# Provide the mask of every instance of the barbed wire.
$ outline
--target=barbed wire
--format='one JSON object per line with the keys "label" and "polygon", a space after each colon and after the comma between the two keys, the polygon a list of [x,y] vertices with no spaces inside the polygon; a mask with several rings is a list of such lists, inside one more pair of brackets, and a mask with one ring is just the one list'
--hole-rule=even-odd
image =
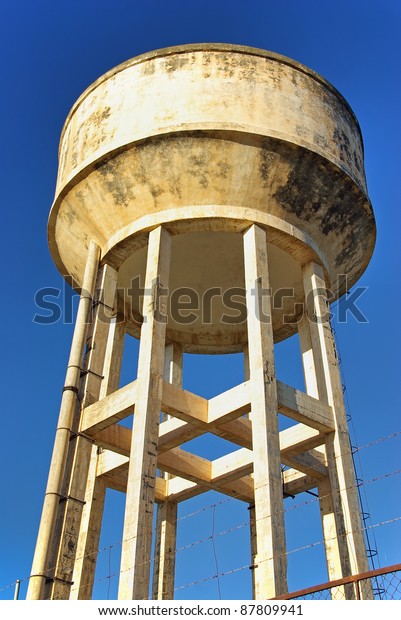
{"label": "barbed wire", "polygon": [[[236,568],[225,572],[210,576],[176,587],[175,591],[194,586],[219,577],[243,570],[251,566],[247,564],[247,565]],[[320,540],[286,552],[286,556],[300,551],[304,551],[308,549],[313,548],[319,545],[326,544],[324,543],[337,538],[336,536],[325,540]],[[401,520],[401,516],[400,516],[369,526],[365,526],[368,528],[374,528],[396,522]],[[235,527],[216,534],[216,536],[223,535],[246,526],[250,526],[248,521]]]}
{"label": "barbed wire", "polygon": [[[234,501],[235,498],[227,498],[196,511],[180,517],[177,521],[189,518],[204,511],[226,503]],[[124,541],[120,540],[100,549],[76,558],[76,561],[95,555],[105,551],[110,551],[113,547],[121,546]],[[359,486],[367,485],[390,477],[401,473],[400,469],[377,476],[369,480],[359,483]],[[284,509],[284,513],[300,507],[315,503],[324,498],[329,496],[329,493],[326,496],[314,497]],[[211,535],[193,542],[176,549],[178,552],[196,545],[211,539]],[[369,447],[387,439],[393,438],[401,433],[397,432],[364,445],[363,447]],[[224,531],[223,533],[218,533],[217,536],[245,527],[250,522],[247,522]],[[4,591],[16,585],[17,579],[15,581],[0,588],[0,592]],[[18,580],[21,583],[31,578],[28,576]],[[56,569],[57,567],[49,567],[48,572]],[[340,489],[337,493],[342,493],[345,489]],[[151,561],[155,559],[153,557]]]}
{"label": "barbed wire", "polygon": [[199,580],[186,584],[179,586],[174,588],[174,591],[178,591],[190,587],[204,583],[217,578],[226,576],[231,574],[236,573],[249,568],[249,564],[225,571],[218,574],[209,576]]}
{"label": "barbed wire", "polygon": [[[398,475],[401,473],[401,469],[399,469],[373,478],[365,481],[361,481],[360,483],[355,485],[355,487],[360,486],[364,486],[381,480],[390,477],[394,475]],[[317,502],[328,497],[334,493],[323,495],[309,499],[287,508],[284,512],[290,511],[297,508]],[[339,494],[347,489],[341,489],[336,493]],[[350,488],[354,488],[354,487],[347,487]]]}
{"label": "barbed wire", "polygon": [[[362,450],[379,444],[385,441],[393,439],[401,435],[401,430],[378,438],[359,446],[350,446],[349,453],[353,454]],[[229,497],[181,516],[176,521],[178,522],[183,520],[205,512],[210,509],[235,501],[237,498]],[[78,560],[98,554],[111,548],[122,544],[122,541],[117,541],[114,543],[75,559]],[[371,483],[388,477],[400,473],[400,470],[398,470],[372,479],[364,482],[358,483],[354,486],[361,487]],[[299,503],[285,509],[284,512],[286,512],[318,501],[327,496],[320,496],[320,498],[313,498]],[[28,576],[1,587],[0,592],[4,591],[15,586],[17,581],[21,583],[30,578]],[[48,569],[48,573],[54,570],[58,567],[54,566]],[[337,458],[343,457],[345,450],[343,453],[334,457]],[[340,493],[345,489],[341,489],[336,493]],[[206,536],[205,541],[211,538]],[[315,468],[311,465],[310,469]]]}
{"label": "barbed wire", "polygon": [[215,507],[223,505],[230,502],[234,501],[234,498],[230,497],[229,497],[222,500],[203,507],[185,515],[181,516],[175,521],[178,522],[187,518],[195,516]]}
{"label": "barbed wire", "polygon": [[[179,522],[197,515],[203,513],[208,510],[237,500],[233,497],[229,497],[214,503],[210,504],[185,515],[180,516],[175,522]],[[284,508],[284,513],[300,507],[315,503],[324,498],[334,494],[323,495],[300,502],[290,507]],[[359,447],[358,449],[364,449],[401,435],[401,430],[389,435],[378,438]],[[366,485],[397,474],[401,473],[401,469],[374,478],[370,480],[358,483],[350,488]],[[110,549],[110,547],[121,546],[124,540],[120,540],[108,546],[77,558],[76,561],[85,557],[89,557]],[[180,551],[202,543],[212,539],[210,535],[204,538],[179,548],[175,551]],[[49,568],[47,572],[51,572],[58,567],[54,566]],[[339,494],[346,489],[340,489],[335,493]],[[19,581],[24,581],[28,578],[25,578]],[[334,457],[338,459],[341,455]],[[14,582],[9,588],[16,584]],[[153,557],[148,563],[154,560]],[[348,450],[351,454],[352,449]],[[129,542],[129,538],[125,540]],[[244,525],[239,526],[244,528]],[[3,590],[0,587],[0,592]]]}
{"label": "barbed wire", "polygon": [[217,581],[217,586],[219,598],[220,601],[221,599],[221,592],[219,574],[219,568],[216,548],[214,540],[215,540],[215,515],[216,507],[213,508],[212,517],[212,526],[211,539],[213,551],[213,554],[215,562]]}
{"label": "barbed wire", "polygon": [[[196,510],[177,518],[177,522],[181,521],[205,512],[210,509],[215,510],[216,507],[235,501],[235,498],[229,497]],[[381,437],[364,444],[356,447],[350,446],[349,452],[353,454],[362,450],[379,444],[383,442],[401,436],[401,431],[397,431],[386,436]],[[401,473],[401,469],[396,471],[384,474],[363,482],[357,482],[356,486],[361,487],[397,474]],[[110,555],[112,547],[121,546],[123,541],[116,541],[115,543],[87,554],[75,560],[78,560],[98,554],[108,550]],[[321,496],[304,501],[284,509],[284,513],[318,501],[326,496]],[[15,586],[17,581],[21,583],[29,579],[29,576],[15,581],[0,588],[0,593]],[[179,551],[194,545],[211,539],[211,535],[203,539],[177,549]],[[245,523],[225,531],[228,532],[245,526]],[[56,565],[48,569],[48,573],[57,569]],[[334,458],[341,458],[344,454],[344,452]],[[341,489],[336,493],[340,493],[345,489]],[[217,536],[222,535],[219,532]],[[367,526],[367,530],[371,526]]]}
{"label": "barbed wire", "polygon": [[[337,537],[335,537],[323,540],[316,541],[289,551],[288,550],[287,555],[312,548],[325,543],[330,540],[333,540]],[[401,520],[401,516],[399,516],[394,518],[386,520],[376,524],[368,525],[364,526],[361,531],[363,531],[375,528],[397,522]]]}
{"label": "barbed wire", "polygon": [[[347,416],[347,421],[350,423],[352,432],[356,445],[359,444],[353,420],[347,387],[345,367],[342,361],[342,357],[340,349],[340,344],[338,335],[332,325],[333,332],[334,344],[337,350],[338,360],[338,365],[343,385],[343,393]],[[370,560],[372,569],[376,569],[375,556],[377,556],[379,567],[381,563],[379,551],[374,529],[372,532],[373,548],[370,539],[369,530],[365,530],[365,535],[368,560]],[[362,521],[365,526],[368,521],[372,524],[372,520],[369,506],[368,495],[365,487],[358,487],[358,495],[360,504]],[[357,463],[358,462],[359,475],[364,479],[362,460],[360,454],[361,446],[352,454],[352,458],[354,466],[355,474],[358,478]],[[367,508],[367,513],[365,510],[365,505]],[[395,437],[398,433],[393,434]],[[378,445],[373,443],[370,445]],[[377,443],[381,442],[378,439]]]}
{"label": "barbed wire", "polygon": [[[251,567],[247,564],[242,566],[222,572],[218,572],[212,575],[175,587],[173,591],[177,591],[191,587],[238,572]],[[331,540],[334,540],[338,537],[334,537],[313,542],[298,548],[287,551],[285,554],[288,555],[313,548]],[[362,530],[380,527],[381,526],[390,524],[401,520],[401,516],[399,516],[362,528]],[[222,536],[242,528],[250,525],[249,521],[248,521],[218,533],[214,536]],[[175,550],[177,552],[186,549],[190,546],[194,546],[211,539],[209,536]],[[120,572],[98,578],[94,583],[99,583],[108,579],[119,576],[125,570]],[[89,584],[84,584],[84,587]]]}
{"label": "barbed wire", "polygon": [[[86,557],[97,555],[105,551],[111,553],[111,549],[122,545],[123,539],[85,555],[77,557],[76,561],[81,560]],[[401,474],[401,469],[393,471],[377,476],[361,483],[360,486],[371,484],[390,477]],[[250,525],[250,521],[246,521],[222,531],[223,532],[214,533],[213,537],[220,537],[241,529]],[[329,493],[327,496],[314,497],[287,508],[283,510],[286,512],[317,502],[325,497],[329,497]],[[210,535],[201,539],[197,540],[177,548],[174,553],[178,553],[182,551],[211,540],[213,535]],[[401,516],[372,525],[368,525],[362,528],[362,531],[369,530],[374,528],[401,520]],[[313,547],[325,542],[323,541],[318,541],[300,548],[285,552],[288,554]],[[120,574],[125,571],[118,572],[96,580],[92,583],[97,583],[106,579],[110,579]],[[15,581],[0,588],[0,593],[16,585],[17,579]],[[29,579],[30,575],[18,580],[21,584]],[[212,507],[220,505],[228,502],[224,501],[209,505]],[[150,561],[147,561],[141,564],[146,564],[154,561],[158,556],[153,556]],[[56,567],[48,568],[48,573],[56,569]],[[214,576],[207,578],[207,580],[217,578],[215,574]],[[337,493],[342,493],[345,489],[340,489]],[[194,513],[190,513],[186,518],[190,518]],[[86,584],[82,584],[81,587],[86,587],[90,582]],[[222,577],[228,572],[218,574]],[[242,570],[242,567],[234,570]],[[232,501],[233,497],[228,499]]]}
{"label": "barbed wire", "polygon": [[[347,449],[340,454],[335,456],[335,459],[341,458],[346,454],[352,454],[361,450],[374,446],[387,440],[393,439],[397,437],[401,436],[401,430],[376,439],[361,445],[362,446],[351,446],[348,451]],[[177,522],[181,521],[187,518],[195,516],[215,507],[223,505],[237,500],[233,497],[229,497],[219,501],[200,508],[185,515],[180,516],[176,521]],[[319,469],[320,463],[314,466],[310,464],[309,469]]]}
{"label": "barbed wire", "polygon": [[400,430],[372,441],[368,443],[356,447],[356,451],[359,451],[368,447],[374,446],[387,440],[392,439],[400,435],[401,435],[401,430]]}
{"label": "barbed wire", "polygon": [[[326,543],[331,540],[334,540],[338,537],[333,537],[328,539],[316,541],[289,551],[285,551],[287,556],[294,553],[307,550]],[[214,575],[202,579],[185,584],[175,588],[175,591],[195,586],[215,578],[218,576]],[[390,524],[401,520],[401,516],[386,520],[376,524],[362,528],[363,530],[368,529],[376,528],[381,526]],[[236,568],[219,574],[220,577],[236,572],[243,570],[251,567],[247,565]],[[229,528],[231,529],[224,532],[218,533],[221,535],[238,528]],[[239,525],[238,527],[243,527],[250,524],[248,523],[250,522]]]}

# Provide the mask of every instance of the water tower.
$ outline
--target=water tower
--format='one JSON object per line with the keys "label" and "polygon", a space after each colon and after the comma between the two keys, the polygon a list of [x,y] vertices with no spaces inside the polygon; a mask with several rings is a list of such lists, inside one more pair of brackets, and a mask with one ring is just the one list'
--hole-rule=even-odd
{"label": "water tower", "polygon": [[[318,488],[329,578],[335,579],[369,570],[365,547],[336,350],[328,317],[327,289],[333,301],[343,294],[340,275],[347,275],[347,288],[354,284],[365,270],[374,247],[375,225],[365,181],[361,133],[353,112],[339,93],[319,75],[288,58],[258,49],[220,44],[202,44],[162,49],[132,59],[105,74],[83,93],[68,116],[61,138],[57,187],[48,227],[51,254],[61,274],[72,279],[81,293],[29,590],[27,598],[86,599],[91,597],[106,487],[127,492],[119,585],[119,599],[173,598],[177,504],[211,488],[250,504],[254,599],[267,599],[287,592],[284,497]],[[209,400],[182,389],[182,354],[242,352],[245,357],[244,383]],[[276,380],[274,344],[298,332],[305,377],[305,392]],[[189,439],[209,432],[233,442],[233,453],[211,462],[184,448]],[[122,387],[118,384],[125,334],[140,339],[137,379]],[[150,574],[153,519],[157,505],[156,556],[152,587]],[[296,422],[290,428],[279,431],[278,412]],[[133,431],[119,422],[134,413]],[[351,585],[346,592],[347,599],[355,596]]]}

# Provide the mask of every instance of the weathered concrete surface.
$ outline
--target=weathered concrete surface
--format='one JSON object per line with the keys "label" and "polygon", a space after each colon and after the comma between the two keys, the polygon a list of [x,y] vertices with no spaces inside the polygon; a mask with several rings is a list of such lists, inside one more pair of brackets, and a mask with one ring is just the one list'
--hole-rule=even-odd
{"label": "weathered concrete surface", "polygon": [[[210,231],[241,233],[254,221],[267,229],[270,246],[272,282],[282,286],[295,286],[295,301],[302,301],[301,266],[314,259],[325,267],[327,280],[336,295],[337,274],[347,274],[352,286],[367,266],[374,246],[375,224],[365,184],[362,141],[357,121],[345,100],[329,83],[309,69],[285,57],[253,48],[207,43],[156,51],[130,60],[109,72],[88,88],[75,105],[66,122],[60,146],[60,165],[55,200],[49,220],[49,242],[54,260],[62,273],[71,275],[80,285],[89,241],[93,238],[102,249],[102,256],[116,268],[122,267],[119,286],[143,272],[144,256],[130,256],[146,244],[147,231],[163,223],[172,234],[172,279],[169,286],[195,286],[200,296],[207,287],[216,285],[243,286],[243,265],[235,235],[212,237]],[[193,350],[240,350],[246,339],[246,326],[222,326],[217,308],[208,329],[199,319],[191,325],[176,325],[170,318],[166,336],[181,342]],[[294,332],[291,325],[283,326],[282,314],[288,314],[288,306],[273,314],[275,338],[279,340]],[[192,247],[190,266],[180,260],[186,242]],[[137,333],[134,319],[128,323],[131,333]],[[137,308],[125,307],[135,320]],[[218,265],[213,283],[210,265]],[[195,235],[181,241],[179,234]]]}

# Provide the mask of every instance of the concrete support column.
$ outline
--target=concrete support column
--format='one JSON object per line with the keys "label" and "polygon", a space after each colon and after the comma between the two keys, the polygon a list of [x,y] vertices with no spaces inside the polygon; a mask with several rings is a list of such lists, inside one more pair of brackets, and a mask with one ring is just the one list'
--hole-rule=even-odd
{"label": "concrete support column", "polygon": [[249,512],[250,524],[250,548],[251,560],[252,582],[252,598],[255,599],[256,597],[255,568],[257,560],[257,536],[256,529],[255,506],[251,503],[248,508]]}
{"label": "concrete support column", "polygon": [[158,430],[162,396],[167,308],[167,298],[162,289],[168,286],[171,248],[170,234],[162,226],[150,231],[148,249],[145,284],[146,292],[143,305],[144,322],[142,326],[138,365],[137,392],[129,467],[118,599],[123,600],[146,600],[149,596],[150,571],[153,517],[155,494],[155,481],[157,461]]}
{"label": "concrete support column", "polygon": [[98,463],[98,447],[93,444],[88,474],[88,481],[85,494],[85,503],[83,507],[81,522],[73,573],[70,600],[91,600],[98,552],[106,489],[106,485],[105,481],[96,475]]}
{"label": "concrete support column", "polygon": [[[252,598],[255,599],[255,575],[254,570],[256,562],[257,550],[256,520],[255,519],[255,507],[253,503],[248,506],[249,513],[250,527],[250,551],[252,578]],[[248,381],[250,377],[249,362],[249,351],[248,344],[246,344],[243,349],[244,361],[244,380]],[[250,417],[249,415],[246,417]]]}
{"label": "concrete support column", "polygon": [[[307,304],[307,312],[299,326],[300,339],[304,365],[305,381],[308,393],[330,405],[333,409],[335,430],[326,437],[326,454],[329,477],[318,484],[329,579],[335,579],[363,572],[369,569],[365,545],[357,490],[344,404],[342,386],[335,344],[329,320],[326,286],[322,267],[312,261],[303,268],[304,291]],[[346,598],[355,598],[354,588],[351,586],[344,589]],[[372,598],[371,588],[367,588],[363,594],[363,598]]]}
{"label": "concrete support column", "polygon": [[[153,582],[153,600],[174,600],[175,557],[177,526],[177,517],[178,507],[176,502],[166,501],[157,505],[157,513],[155,551]],[[182,388],[183,353],[181,344],[170,342],[165,349],[164,374],[164,381],[175,385]],[[167,480],[172,477],[170,474],[165,473],[164,475]],[[163,418],[167,420],[170,417],[163,413]]]}
{"label": "concrete support column", "polygon": [[[80,528],[72,579],[73,583],[70,595],[70,600],[90,600],[92,596],[103,514],[106,491],[106,484],[104,479],[97,477],[98,462],[100,449],[94,444],[92,448]],[[125,322],[115,315],[110,320],[104,359],[103,376],[100,387],[99,400],[118,389],[123,351],[125,331]]]}
{"label": "concrete support column", "polygon": [[[298,329],[303,365],[306,393],[328,404],[327,390],[324,375],[323,360],[321,355],[316,356],[316,367],[312,344],[312,338],[318,338],[318,332],[316,323],[311,324],[311,320],[306,312],[298,325]],[[325,550],[328,575],[330,580],[340,578],[344,575],[341,566],[341,550],[337,534],[336,521],[331,488],[330,477],[317,481],[321,520],[325,543]],[[319,346],[315,343],[315,349]]]}
{"label": "concrete support column", "polygon": [[56,567],[45,591],[45,597],[51,599],[69,599],[83,508],[85,504],[85,499],[93,441],[80,433],[80,420],[83,409],[98,400],[102,383],[105,357],[111,320],[115,313],[114,309],[117,279],[117,272],[107,264],[98,269],[96,288],[92,312],[92,319],[87,342],[86,353],[81,374],[80,395],[80,405],[76,410],[71,438],[63,491],[64,495],[60,504],[51,558],[51,563]]}
{"label": "concrete support column", "polygon": [[80,379],[81,367],[94,291],[99,258],[99,248],[96,243],[90,242],[81,295],[79,303],[68,365],[61,403],[58,423],[40,525],[27,595],[28,600],[37,600],[43,598],[49,560],[58,511],[66,464]]}
{"label": "concrete support column", "polygon": [[118,389],[119,385],[124,347],[124,341],[126,330],[126,323],[122,316],[114,315],[110,320],[108,336],[105,353],[103,372],[103,379],[100,387],[99,400],[110,394]]}
{"label": "concrete support column", "polygon": [[154,567],[153,584],[153,600],[174,600],[175,555],[176,545],[177,521],[177,502],[166,501],[157,505],[157,517]]}
{"label": "concrete support column", "polygon": [[248,313],[247,324],[248,332],[249,366],[251,390],[252,431],[254,470],[255,506],[255,525],[257,541],[257,552],[254,571],[255,589],[255,599],[267,599],[287,592],[286,577],[286,553],[284,519],[283,497],[279,440],[277,391],[274,360],[274,350],[269,273],[268,266],[266,232],[254,224],[244,233],[244,253],[246,300]]}

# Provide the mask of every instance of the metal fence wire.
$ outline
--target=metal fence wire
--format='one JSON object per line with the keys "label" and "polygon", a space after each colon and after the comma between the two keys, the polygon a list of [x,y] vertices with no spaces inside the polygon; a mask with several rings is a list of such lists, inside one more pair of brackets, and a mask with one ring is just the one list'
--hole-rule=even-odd
{"label": "metal fence wire", "polygon": [[289,593],[275,598],[275,600],[359,600],[367,599],[384,600],[401,600],[401,563],[383,568],[381,568],[345,578],[329,582],[308,588]]}

